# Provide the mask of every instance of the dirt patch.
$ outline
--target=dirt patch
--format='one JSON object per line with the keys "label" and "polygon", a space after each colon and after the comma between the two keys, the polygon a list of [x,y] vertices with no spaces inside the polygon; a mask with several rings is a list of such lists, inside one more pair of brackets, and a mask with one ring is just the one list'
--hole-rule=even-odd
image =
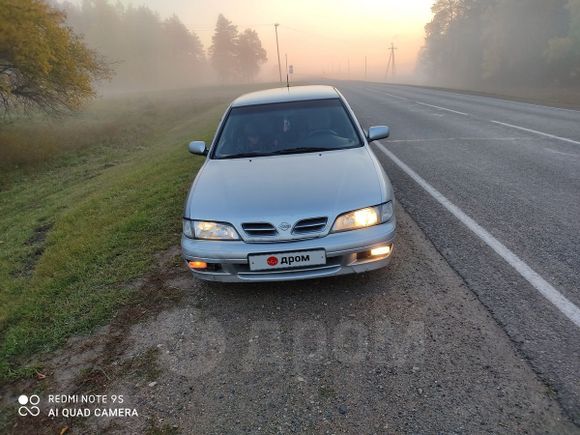
{"label": "dirt patch", "polygon": [[22,259],[21,267],[10,274],[15,278],[24,277],[30,277],[34,271],[36,265],[43,254],[45,249],[45,243],[47,235],[54,225],[51,222],[41,224],[34,229],[33,233],[24,243],[26,246],[31,248],[31,250],[24,259]]}
{"label": "dirt patch", "polygon": [[33,246],[42,245],[46,239],[47,234],[53,226],[53,223],[46,223],[39,226],[34,230],[33,235],[24,243],[29,246]]}
{"label": "dirt patch", "polygon": [[[156,360],[160,349],[154,348],[144,348],[127,358],[123,358],[127,344],[127,337],[132,325],[142,322],[175,305],[183,298],[183,291],[173,284],[178,276],[182,280],[183,268],[177,247],[172,248],[156,256],[157,263],[154,272],[130,285],[135,289],[130,299],[118,312],[110,323],[89,336],[79,336],[71,338],[61,350],[47,355],[36,365],[39,369],[35,379],[26,379],[7,385],[0,395],[0,408],[5,417],[4,422],[0,421],[8,432],[19,433],[59,433],[65,427],[68,434],[76,428],[85,428],[82,420],[68,418],[51,418],[45,415],[33,418],[28,417],[18,418],[14,411],[14,401],[21,392],[40,394],[41,398],[46,394],[100,394],[115,384],[119,378],[138,379],[151,382],[159,376],[160,370]],[[31,237],[30,242],[35,244],[42,243],[50,226],[44,226]]]}

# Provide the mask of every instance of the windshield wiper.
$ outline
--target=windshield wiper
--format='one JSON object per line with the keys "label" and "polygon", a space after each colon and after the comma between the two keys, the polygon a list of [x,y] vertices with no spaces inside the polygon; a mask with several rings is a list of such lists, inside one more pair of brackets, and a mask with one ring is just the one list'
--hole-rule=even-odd
{"label": "windshield wiper", "polygon": [[261,152],[249,152],[236,154],[226,155],[217,158],[220,159],[231,159],[238,158],[257,157],[277,155],[288,154],[294,154],[308,152],[318,152],[334,150],[332,148],[318,147],[294,147],[296,148],[291,148],[279,150],[267,153]]}
{"label": "windshield wiper", "polygon": [[280,154],[290,154],[308,152],[318,152],[334,150],[332,148],[318,147],[296,147],[294,148],[290,148],[276,151],[272,153],[277,155]]}
{"label": "windshield wiper", "polygon": [[217,159],[241,159],[245,157],[259,157],[276,156],[282,154],[314,153],[324,151],[331,151],[336,148],[310,147],[298,147],[294,148],[287,148],[282,150],[274,151],[270,153],[265,153],[256,151],[252,152],[236,154],[231,154],[220,157]]}
{"label": "windshield wiper", "polygon": [[225,159],[242,158],[251,157],[266,156],[271,155],[271,153],[255,152],[245,152],[247,153],[232,154],[218,157],[218,159]]}

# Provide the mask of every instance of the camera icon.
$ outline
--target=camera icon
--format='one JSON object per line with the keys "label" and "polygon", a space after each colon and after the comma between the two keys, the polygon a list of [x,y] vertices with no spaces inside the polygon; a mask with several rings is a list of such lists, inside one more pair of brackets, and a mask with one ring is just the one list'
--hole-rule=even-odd
{"label": "camera icon", "polygon": [[28,396],[23,394],[18,397],[18,403],[21,405],[18,410],[18,414],[21,416],[32,416],[34,417],[40,415],[40,408],[37,406],[40,402],[40,397],[37,395],[32,395]]}

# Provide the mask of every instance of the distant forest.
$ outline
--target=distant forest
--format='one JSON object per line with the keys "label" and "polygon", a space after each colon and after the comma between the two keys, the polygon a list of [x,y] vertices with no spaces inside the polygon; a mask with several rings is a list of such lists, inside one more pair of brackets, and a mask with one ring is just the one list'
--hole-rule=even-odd
{"label": "distant forest", "polygon": [[426,26],[426,43],[419,57],[418,70],[427,81],[446,85],[477,86],[483,84],[506,86],[580,86],[580,0],[436,0],[432,8],[435,17]]}
{"label": "distant forest", "polygon": [[111,82],[101,84],[111,90],[135,90],[181,88],[216,82],[252,82],[259,72],[261,64],[267,60],[256,31],[248,29],[239,34],[237,28],[222,15],[218,17],[212,45],[206,52],[198,36],[189,30],[176,15],[163,20],[158,14],[147,7],[124,6],[118,2],[114,4],[108,0],[83,0],[79,5],[68,2],[52,2],[66,13],[68,24],[76,34],[80,35],[89,47],[99,53],[111,67],[113,74]]}

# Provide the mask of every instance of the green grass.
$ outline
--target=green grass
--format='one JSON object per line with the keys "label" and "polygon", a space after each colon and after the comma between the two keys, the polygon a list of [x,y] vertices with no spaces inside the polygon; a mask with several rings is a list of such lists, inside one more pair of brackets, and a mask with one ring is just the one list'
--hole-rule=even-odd
{"label": "green grass", "polygon": [[55,121],[24,120],[4,128],[0,133],[0,279],[0,384],[30,374],[34,369],[33,356],[40,352],[53,350],[74,334],[85,333],[107,322],[118,307],[130,300],[133,291],[128,283],[147,272],[151,265],[155,253],[177,243],[179,239],[183,201],[190,183],[204,159],[187,154],[186,143],[193,138],[210,140],[219,117],[228,101],[246,89],[230,88],[119,97],[98,101],[80,115]]}

